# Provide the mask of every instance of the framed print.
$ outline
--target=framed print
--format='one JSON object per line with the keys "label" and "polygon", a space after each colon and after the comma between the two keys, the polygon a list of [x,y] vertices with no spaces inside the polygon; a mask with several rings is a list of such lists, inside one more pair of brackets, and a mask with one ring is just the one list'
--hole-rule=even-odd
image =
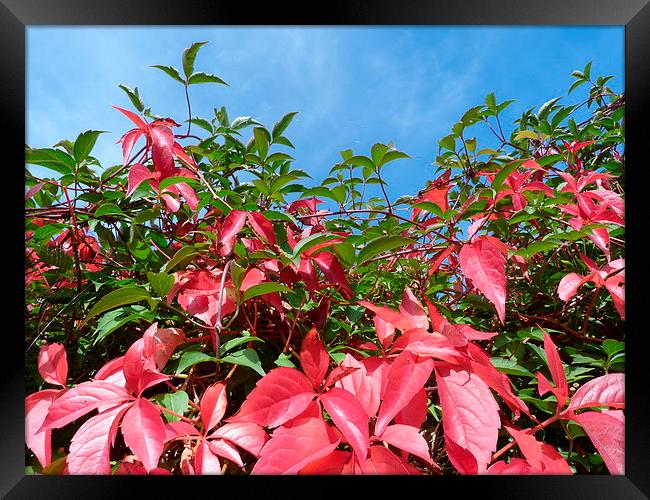
{"label": "framed print", "polygon": [[[138,486],[186,496],[199,482],[210,491],[237,495],[258,484],[255,495],[305,493],[323,484],[333,490],[361,486],[369,495],[405,481],[432,493],[440,487],[497,498],[647,498],[650,440],[642,323],[644,151],[648,105],[650,9],[647,2],[500,2],[329,4],[320,11],[209,2],[1,1],[4,119],[21,137],[6,137],[7,189],[26,216],[6,229],[21,245],[26,276],[10,274],[6,305],[24,310],[23,323],[7,329],[1,442],[6,456],[1,488],[6,498],[113,497]],[[16,161],[25,164],[22,194],[13,182]]]}

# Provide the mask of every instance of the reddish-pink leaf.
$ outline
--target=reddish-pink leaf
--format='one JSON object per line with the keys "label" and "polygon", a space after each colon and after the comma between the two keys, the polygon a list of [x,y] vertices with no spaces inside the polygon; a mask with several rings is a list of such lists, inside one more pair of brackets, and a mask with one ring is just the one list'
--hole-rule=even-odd
{"label": "reddish-pink leaf", "polygon": [[381,381],[376,377],[369,376],[364,365],[355,359],[349,354],[347,354],[339,367],[352,368],[356,369],[336,382],[336,387],[339,387],[353,394],[362,406],[369,417],[372,418],[376,415],[380,403]]}
{"label": "reddish-pink leaf", "polygon": [[159,458],[163,450],[163,445],[165,438],[165,426],[161,418],[160,412],[159,408],[148,400],[140,397],[127,412],[124,416],[121,428],[125,443],[137,456],[148,472],[157,467]]}
{"label": "reddish-pink leaf", "polygon": [[229,441],[252,454],[253,456],[258,457],[262,448],[268,440],[268,434],[258,425],[254,423],[249,423],[244,422],[240,423],[229,423],[221,426],[215,430],[212,434],[207,437],[212,438],[221,438]]}
{"label": "reddish-pink leaf", "polygon": [[582,385],[574,394],[568,407],[568,410],[574,410],[596,406],[608,406],[616,408],[623,408],[625,404],[625,375],[622,373],[614,373],[598,377]]}
{"label": "reddish-pink leaf", "polygon": [[625,289],[624,285],[625,281],[624,273],[621,272],[609,278],[605,282],[605,286],[611,295],[614,306],[622,319],[625,319]]}
{"label": "reddish-pink leaf", "polygon": [[334,423],[341,432],[352,448],[359,459],[365,459],[368,451],[369,443],[369,418],[360,402],[349,392],[343,389],[334,387],[320,396],[320,400]]}
{"label": "reddish-pink leaf", "polygon": [[151,126],[152,152],[152,157],[155,170],[161,173],[161,178],[169,177],[174,175],[174,163],[173,154],[174,134],[170,127],[163,125]]}
{"label": "reddish-pink leaf", "polygon": [[147,329],[143,335],[144,343],[144,349],[143,354],[154,361],[156,367],[159,371],[165,366],[177,346],[187,341],[185,336],[183,330],[176,328],[168,328],[158,329],[156,322]]}
{"label": "reddish-pink leaf", "polygon": [[227,407],[227,399],[226,386],[224,382],[219,382],[212,385],[206,389],[201,400],[201,418],[206,432],[215,427],[222,419]]}
{"label": "reddish-pink leaf", "polygon": [[330,359],[323,343],[319,337],[315,326],[307,334],[303,340],[301,347],[300,358],[300,363],[304,373],[306,374],[315,389],[319,388],[328,370]]}
{"label": "reddish-pink leaf", "polygon": [[508,426],[504,426],[515,439],[519,448],[529,464],[534,470],[536,474],[574,474],[565,459],[560,455],[558,451],[549,444],[538,441],[530,431],[523,431]]}
{"label": "reddish-pink leaf", "polygon": [[410,328],[417,328],[427,330],[429,327],[429,320],[421,304],[408,287],[406,287],[403,296],[399,309],[402,316],[410,326]]}
{"label": "reddish-pink leaf", "polygon": [[353,295],[352,291],[349,285],[343,268],[335,255],[330,252],[322,251],[311,258],[316,262],[316,263],[328,280],[334,284],[338,285],[340,293],[348,301]]}
{"label": "reddish-pink leaf", "polygon": [[487,474],[519,475],[522,474],[536,474],[535,470],[523,459],[515,457],[510,460],[510,462],[500,461],[495,462],[486,470]]}
{"label": "reddish-pink leaf", "polygon": [[113,107],[122,113],[144,132],[147,132],[149,127],[138,115],[130,111],[116,106],[111,106]]}
{"label": "reddish-pink leaf", "polygon": [[370,447],[370,455],[365,464],[365,474],[376,475],[382,475],[387,474],[396,475],[421,474],[418,470],[411,466],[399,457],[383,446],[375,445]]}
{"label": "reddish-pink leaf", "polygon": [[431,463],[432,461],[427,443],[423,436],[418,432],[418,428],[402,424],[394,424],[387,427],[379,438],[379,439],[405,451],[421,458],[427,462]]}
{"label": "reddish-pink leaf", "polygon": [[393,324],[386,322],[383,318],[376,314],[375,313],[373,320],[375,327],[376,334],[381,344],[384,349],[388,349],[388,348],[393,340],[395,333],[395,328]]}
{"label": "reddish-pink leaf", "polygon": [[69,453],[66,459],[69,474],[102,475],[107,475],[111,474],[110,455],[110,449],[115,439],[119,422],[122,416],[133,403],[127,403],[115,408],[101,413],[87,420],[78,430],[72,438],[69,449]]}
{"label": "reddish-pink leaf", "polygon": [[505,302],[506,296],[505,257],[499,248],[490,240],[483,236],[479,236],[473,241],[462,246],[459,256],[460,265],[463,273],[483,294],[495,307],[501,323],[505,323]]}
{"label": "reddish-pink leaf", "polygon": [[25,441],[28,448],[32,450],[42,467],[46,467],[51,462],[51,430],[39,430],[46,418],[51,405],[61,391],[54,389],[48,389],[37,392],[26,397],[25,402]]}
{"label": "reddish-pink leaf", "polygon": [[378,306],[366,301],[358,301],[357,303],[369,309],[383,320],[403,332],[405,332],[411,328],[409,322],[404,319],[400,313],[384,306]]}
{"label": "reddish-pink leaf", "polygon": [[395,417],[394,419],[397,424],[403,424],[419,428],[426,419],[428,411],[428,398],[427,393],[424,387],[422,387],[399,413]]}
{"label": "reddish-pink leaf", "polygon": [[144,134],[143,130],[138,128],[130,130],[123,135],[118,142],[122,144],[123,160],[123,164],[126,165],[135,144],[140,137]]}
{"label": "reddish-pink leaf", "polygon": [[257,382],[256,386],[249,394],[237,414],[225,420],[229,422],[252,422],[265,427],[276,427],[295,417],[307,408],[316,395],[311,383],[307,377],[297,370],[289,367],[280,367],[272,370],[265,376]]}
{"label": "reddish-pink leaf", "polygon": [[468,371],[462,367],[458,367],[444,363],[436,363],[436,376],[442,411],[443,428],[448,449],[448,455],[453,465],[460,471],[467,468],[466,460],[452,453],[447,440],[448,439],[471,453],[475,457],[478,473],[484,472],[491,460],[491,455],[495,450],[498,437],[498,432],[501,425],[498,406],[487,384],[477,375]]}
{"label": "reddish-pink leaf", "polygon": [[218,439],[208,440],[207,442],[213,454],[220,456],[232,461],[239,466],[242,467],[244,466],[240,455],[236,448],[230,443],[224,440]]}
{"label": "reddish-pink leaf", "polygon": [[124,388],[126,383],[123,371],[123,366],[124,356],[121,356],[106,363],[103,367],[99,369],[95,375],[94,380],[102,380]]}
{"label": "reddish-pink leaf", "polygon": [[544,348],[547,358],[549,368],[553,381],[559,392],[556,396],[558,400],[558,408],[562,407],[565,403],[568,395],[568,386],[566,377],[563,366],[556,347],[549,335],[544,330]]}
{"label": "reddish-pink leaf", "polygon": [[[146,389],[163,381],[170,377],[159,372],[155,364],[155,360],[147,356],[145,352],[145,338],[141,338],[136,341],[127,351],[124,357],[123,370],[126,382],[126,387],[138,396]],[[158,327],[155,322],[150,328]]]}
{"label": "reddish-pink leaf", "polygon": [[413,329],[406,332],[395,341],[392,347],[393,352],[401,350],[408,351],[416,355],[434,358],[454,363],[461,357],[461,354],[448,338],[441,334],[436,332],[430,333],[422,329]]}
{"label": "reddish-pink leaf", "polygon": [[246,222],[247,214],[245,211],[233,210],[225,218],[222,225],[220,235],[220,242],[221,246],[220,253],[223,256],[228,256],[232,252],[237,234],[242,229]]}
{"label": "reddish-pink leaf", "polygon": [[186,436],[196,436],[200,435],[199,431],[195,427],[189,423],[181,420],[165,424],[165,434],[164,441],[165,443],[174,439]]}
{"label": "reddish-pink leaf", "polygon": [[137,187],[145,181],[149,179],[158,179],[161,175],[157,172],[152,172],[145,166],[139,163],[136,163],[130,167],[128,177],[128,183],[127,196],[129,196],[135,191]]}
{"label": "reddish-pink leaf", "polygon": [[477,475],[479,470],[476,457],[469,450],[458,444],[446,434],[444,438],[447,450],[447,454],[450,461],[454,467],[460,474],[469,475]]}
{"label": "reddish-pink leaf", "polygon": [[339,450],[335,450],[331,453],[324,457],[311,462],[300,470],[300,475],[340,475],[344,473],[344,469],[352,457],[352,453],[348,451]]}
{"label": "reddish-pink leaf", "polygon": [[625,434],[624,415],[621,410],[610,410],[601,412],[590,411],[582,413],[573,417],[583,428],[591,440],[598,452],[601,456],[611,474],[625,475],[625,458],[624,454],[625,442]]}
{"label": "reddish-pink leaf", "polygon": [[260,458],[252,469],[252,474],[296,474],[306,465],[316,460],[324,457],[332,453],[339,443],[340,438],[336,430],[327,425],[321,417],[307,417],[299,419],[289,428],[279,428],[274,432],[272,437],[261,451]]}
{"label": "reddish-pink leaf", "polygon": [[299,279],[303,281],[309,292],[312,293],[317,289],[318,284],[318,280],[311,258],[301,256],[300,263],[297,272]]}
{"label": "reddish-pink leaf", "polygon": [[42,346],[39,352],[38,359],[38,370],[44,380],[48,383],[65,387],[67,378],[68,366],[65,349],[62,344],[55,343]]}
{"label": "reddish-pink leaf", "polygon": [[579,286],[585,282],[585,277],[576,273],[569,273],[562,278],[558,286],[558,294],[561,300],[566,301],[570,300],[576,293]]}
{"label": "reddish-pink leaf", "polygon": [[434,363],[432,359],[415,356],[408,351],[404,351],[396,357],[391,366],[388,374],[386,387],[382,395],[382,402],[375,426],[375,434],[380,436],[390,422],[422,388],[430,376]]}
{"label": "reddish-pink leaf", "polygon": [[519,417],[521,410],[527,415],[530,415],[530,411],[524,402],[513,392],[511,383],[506,374],[499,372],[490,361],[489,357],[478,345],[470,343],[467,348],[467,353],[469,357],[469,366],[471,371],[479,376],[488,386],[499,394],[499,395],[515,414],[515,420]]}
{"label": "reddish-pink leaf", "polygon": [[275,244],[276,241],[273,226],[269,220],[265,216],[258,212],[248,212],[248,221],[251,226],[256,234],[271,244]]}
{"label": "reddish-pink leaf", "polygon": [[194,471],[196,474],[207,475],[221,475],[221,466],[218,457],[211,448],[206,440],[201,440],[196,449],[194,461],[195,467]]}
{"label": "reddish-pink leaf", "polygon": [[101,406],[117,406],[133,398],[123,388],[104,381],[89,381],[78,385],[66,391],[53,402],[43,425],[43,429],[60,428]]}

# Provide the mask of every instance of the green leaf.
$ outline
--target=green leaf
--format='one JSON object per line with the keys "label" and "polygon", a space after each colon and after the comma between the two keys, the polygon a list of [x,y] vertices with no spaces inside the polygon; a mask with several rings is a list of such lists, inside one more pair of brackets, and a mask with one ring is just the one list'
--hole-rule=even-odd
{"label": "green leaf", "polygon": [[262,295],[274,292],[291,292],[291,289],[286,286],[279,283],[271,282],[261,283],[253,286],[247,289],[244,293],[241,301],[242,303],[252,298]]}
{"label": "green leaf", "polygon": [[493,188],[498,191],[501,189],[502,185],[505,180],[512,172],[516,170],[521,163],[520,161],[516,161],[508,164],[504,167],[496,174],[492,184]]}
{"label": "green leaf", "polygon": [[431,212],[441,217],[443,216],[443,208],[439,206],[434,202],[424,201],[425,202],[420,202],[413,205],[413,208],[417,208]]}
{"label": "green leaf", "polygon": [[496,101],[495,94],[496,93],[492,92],[485,97],[485,103],[487,107],[491,110],[495,110],[496,108]]}
{"label": "green leaf", "polygon": [[197,351],[188,351],[182,354],[175,372],[177,374],[183,373],[186,369],[190,367],[199,363],[206,362],[216,362],[217,358],[209,355],[205,353]]}
{"label": "green leaf", "polygon": [[519,365],[515,359],[506,358],[498,357],[491,357],[490,361],[496,369],[497,368],[500,372],[510,375],[524,376],[533,378],[536,376],[523,366]]}
{"label": "green leaf", "polygon": [[547,251],[555,248],[559,245],[559,241],[546,240],[541,241],[537,241],[530,244],[527,248],[519,250],[514,254],[528,258],[529,258],[537,253]]}
{"label": "green leaf", "polygon": [[603,351],[610,357],[624,350],[625,348],[625,343],[611,339],[608,339],[603,342],[602,347]]}
{"label": "green leaf", "polygon": [[132,89],[127,86],[123,84],[119,84],[118,87],[125,92],[132,103],[136,109],[140,112],[144,112],[144,104],[142,100],[139,96],[137,87],[134,89]]}
{"label": "green leaf", "polygon": [[97,208],[94,213],[95,217],[100,217],[108,215],[125,215],[123,211],[122,211],[120,207],[113,203],[104,203]]}
{"label": "green leaf", "polygon": [[171,290],[175,280],[173,276],[163,272],[158,273],[148,272],[147,275],[149,281],[155,293],[160,297],[166,297],[167,293]]}
{"label": "green leaf", "polygon": [[324,233],[317,233],[305,238],[301,239],[296,245],[293,250],[293,257],[294,259],[299,256],[304,252],[315,246],[327,241],[335,239],[340,238],[340,235]]}
{"label": "green leaf", "polygon": [[359,254],[357,259],[357,263],[360,264],[384,252],[392,250],[410,244],[416,243],[416,241],[411,239],[400,236],[382,236],[369,241]]}
{"label": "green leaf", "polygon": [[71,174],[75,166],[75,161],[73,157],[63,151],[56,149],[35,149],[27,148],[25,154],[25,163],[37,165],[45,167],[64,175]]}
{"label": "green leaf", "polygon": [[293,160],[295,159],[291,156],[285,153],[281,152],[277,152],[270,155],[266,158],[266,163],[271,163],[275,161],[282,161]]}
{"label": "green leaf", "polygon": [[100,131],[90,130],[80,134],[75,141],[73,148],[73,155],[77,162],[80,163],[88,157],[94,146],[98,137],[101,133],[105,133],[105,131]]}
{"label": "green leaf", "polygon": [[163,191],[162,190],[169,186],[183,182],[188,183],[197,182],[193,178],[182,176],[173,176],[171,177],[167,177],[160,182],[159,186],[159,190]]}
{"label": "green leaf", "polygon": [[264,160],[268,151],[269,146],[268,133],[264,128],[260,127],[256,127],[253,129],[254,137],[254,141],[259,157]]}
{"label": "green leaf", "polygon": [[454,135],[447,135],[438,141],[438,146],[439,144],[440,149],[447,149],[445,150],[455,151],[455,139]]}
{"label": "green leaf", "polygon": [[183,84],[185,84],[185,82],[179,73],[177,69],[171,66],[157,65],[150,66],[161,70],[171,77],[172,78],[179,82]]}
{"label": "green leaf", "polygon": [[357,156],[352,156],[344,161],[343,163],[351,165],[355,165],[367,167],[374,168],[375,166],[371,159],[366,156],[360,155],[355,155]]}
{"label": "green leaf", "polygon": [[275,123],[272,129],[272,138],[275,139],[281,136],[293,119],[298,113],[296,112],[289,112],[282,117],[279,121]]}
{"label": "green leaf", "polygon": [[514,141],[519,141],[523,139],[539,140],[540,138],[539,134],[533,131],[529,130],[519,130],[521,131],[517,131],[514,137]]}
{"label": "green leaf", "polygon": [[221,345],[220,350],[220,355],[223,355],[230,350],[244,343],[247,343],[251,341],[261,342],[264,343],[265,341],[258,337],[248,335],[244,336],[238,336],[234,338],[229,340]]}
{"label": "green leaf", "polygon": [[91,309],[83,320],[82,325],[86,324],[88,321],[99,314],[123,305],[131,304],[147,300],[150,304],[154,302],[150,294],[142,287],[130,285],[110,292],[101,298]]}
{"label": "green leaf", "polygon": [[[157,398],[160,405],[165,408],[182,416],[187,410],[189,403],[189,396],[184,390],[178,390],[173,393],[167,393]],[[162,413],[168,423],[181,420],[180,418],[163,411]]]}
{"label": "green leaf", "polygon": [[65,224],[50,223],[40,227],[34,231],[32,235],[32,239],[39,242],[44,240],[48,240],[55,235],[59,234],[61,231],[67,227]]}
{"label": "green leaf", "polygon": [[561,96],[552,99],[544,103],[540,108],[537,114],[537,116],[539,120],[543,120],[548,114],[552,109],[555,103],[560,99],[561,99]]}
{"label": "green leaf", "polygon": [[185,49],[182,54],[182,64],[184,73],[187,79],[193,74],[194,70],[194,65],[197,54],[200,48],[204,45],[208,43],[207,41],[204,42],[195,42],[191,44],[191,46]]}
{"label": "green leaf", "polygon": [[395,150],[391,150],[386,152],[383,157],[380,163],[376,165],[381,166],[398,159],[407,158],[411,158],[408,154]]}
{"label": "green leaf", "polygon": [[73,265],[73,260],[69,255],[57,248],[51,247],[44,247],[37,250],[37,255],[41,258],[43,262],[49,266],[55,266],[64,272],[70,270]]}
{"label": "green leaf", "polygon": [[153,322],[154,316],[146,307],[135,305],[131,305],[109,311],[102,315],[98,320],[96,328],[93,333],[94,338],[93,345],[97,345],[107,336],[125,324],[135,320],[145,320],[149,322]]}
{"label": "green leaf", "polygon": [[170,272],[175,266],[180,265],[187,263],[193,259],[199,252],[194,246],[188,245],[190,246],[185,246],[178,250],[170,260],[165,264],[161,270],[165,272]]}
{"label": "green leaf", "polygon": [[371,155],[373,163],[378,166],[382,163],[382,160],[385,154],[389,150],[389,146],[379,143],[377,143],[372,146],[371,151]]}
{"label": "green leaf", "polygon": [[225,81],[213,74],[209,74],[201,72],[197,72],[189,77],[188,84],[214,83],[221,84],[229,86]]}
{"label": "green leaf", "polygon": [[248,367],[252,369],[260,375],[265,376],[266,374],[262,367],[256,351],[248,348],[241,351],[236,352],[222,358],[220,361],[239,365]]}
{"label": "green leaf", "polygon": [[280,366],[288,367],[292,368],[296,368],[296,366],[290,359],[290,355],[283,353],[282,352],[274,362],[275,365]]}
{"label": "green leaf", "polygon": [[214,131],[214,129],[212,125],[209,121],[202,118],[195,117],[190,120],[192,124],[194,124],[211,133],[211,135]]}

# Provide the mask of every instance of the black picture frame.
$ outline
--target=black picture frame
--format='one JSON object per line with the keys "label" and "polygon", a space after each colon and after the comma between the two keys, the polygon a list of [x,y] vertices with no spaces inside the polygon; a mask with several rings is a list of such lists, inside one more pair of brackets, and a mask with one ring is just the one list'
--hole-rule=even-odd
{"label": "black picture frame", "polygon": [[[503,476],[407,478],[395,484],[398,495],[442,495],[441,487],[456,495],[470,490],[480,498],[633,499],[650,497],[650,394],[645,363],[648,334],[643,327],[644,248],[643,177],[648,170],[646,121],[650,113],[650,0],[505,0],[497,2],[478,0],[389,2],[331,1],[322,4],[306,3],[283,9],[274,2],[256,4],[207,0],[116,0],[103,2],[83,0],[0,0],[1,95],[4,124],[16,134],[12,139],[3,134],[3,175],[8,179],[2,197],[12,199],[5,207],[9,246],[16,249],[16,259],[23,259],[24,220],[11,216],[13,203],[19,208],[23,203],[21,166],[24,162],[26,27],[42,25],[484,25],[625,25],[626,158],[627,282],[626,340],[627,346],[626,386],[626,476]],[[396,477],[355,478],[295,478],[301,484],[294,486],[290,478],[235,477],[218,484],[213,478],[120,477],[53,477],[24,475],[24,365],[22,328],[20,324],[4,328],[1,384],[0,437],[2,464],[0,471],[0,493],[5,498],[75,498],[135,497],[137,485],[147,489],[147,496],[157,489],[168,498],[198,494],[204,490],[211,495],[233,495],[278,496],[311,495],[306,482],[318,481],[330,495],[351,495],[358,480],[364,497],[390,492]],[[24,279],[17,264],[15,275],[5,274],[5,318],[20,317],[14,313],[25,307],[20,293],[14,291],[24,289]]]}

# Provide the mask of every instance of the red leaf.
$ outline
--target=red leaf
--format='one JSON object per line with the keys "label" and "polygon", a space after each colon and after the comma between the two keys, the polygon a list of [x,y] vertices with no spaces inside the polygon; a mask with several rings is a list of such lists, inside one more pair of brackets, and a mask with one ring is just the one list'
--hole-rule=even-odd
{"label": "red leaf", "polygon": [[574,410],[596,406],[608,406],[616,408],[623,408],[625,404],[625,375],[622,373],[614,373],[602,376],[589,381],[580,387],[572,397],[568,410]]}
{"label": "red leaf", "polygon": [[375,435],[381,435],[389,423],[409,402],[427,381],[433,369],[434,363],[432,359],[417,357],[407,351],[403,351],[396,357],[391,366],[388,374],[386,387],[382,395],[382,402],[375,426]]}
{"label": "red leaf", "polygon": [[245,224],[247,216],[246,211],[232,210],[224,220],[221,228],[220,237],[220,245],[221,243],[220,255],[227,256],[232,252],[234,245],[236,236]]}
{"label": "red leaf", "polygon": [[99,414],[86,421],[78,430],[73,437],[70,444],[69,453],[66,459],[69,474],[106,475],[111,474],[110,455],[110,449],[115,439],[120,418],[133,403],[128,403]]}
{"label": "red leaf", "polygon": [[124,402],[134,398],[123,389],[110,383],[102,381],[90,381],[78,385],[73,388],[66,391],[53,402],[43,425],[43,429],[59,428],[64,426],[99,407],[108,405],[117,406]]}
{"label": "red leaf", "polygon": [[357,457],[361,460],[365,459],[368,451],[369,443],[369,418],[360,402],[349,392],[338,387],[334,387],[320,396],[320,400],[334,423],[351,446]]}
{"label": "red leaf", "polygon": [[449,458],[453,465],[460,471],[467,470],[466,460],[461,456],[455,455],[447,442],[447,438],[472,454],[476,461],[478,474],[484,472],[491,459],[491,455],[495,450],[501,423],[498,412],[499,408],[487,384],[477,375],[461,367],[457,367],[444,363],[436,363],[436,376],[442,411],[443,428],[448,449]]}
{"label": "red leaf", "polygon": [[316,395],[311,383],[307,377],[297,370],[289,367],[280,367],[272,370],[265,376],[257,382],[256,386],[249,394],[236,415],[227,419],[228,422],[252,422],[265,427],[276,427],[295,417],[307,408]]}
{"label": "red leaf", "polygon": [[463,273],[486,297],[495,307],[501,323],[505,322],[505,303],[506,295],[505,258],[499,248],[491,241],[482,236],[477,238],[472,242],[462,246],[459,256],[460,265]]}
{"label": "red leaf", "polygon": [[394,337],[395,333],[395,327],[390,323],[386,321],[382,318],[379,315],[375,314],[373,320],[375,327],[377,337],[381,344],[384,349],[388,349]]}
{"label": "red leaf", "polygon": [[148,472],[157,467],[159,459],[163,450],[163,445],[165,438],[165,426],[161,418],[160,412],[159,408],[148,400],[140,397],[127,412],[124,416],[121,428],[125,443],[137,456]]}
{"label": "red leaf", "polygon": [[158,179],[161,175],[157,172],[152,172],[146,167],[140,163],[136,163],[130,167],[128,177],[128,187],[126,197],[130,196],[134,192],[138,186],[148,179]]}
{"label": "red leaf", "polygon": [[44,380],[48,383],[65,387],[67,378],[68,366],[65,349],[62,344],[55,343],[42,346],[39,352],[38,359],[38,370]]}
{"label": "red leaf", "polygon": [[535,470],[523,459],[519,458],[512,458],[509,463],[502,461],[498,461],[492,464],[487,470],[487,474],[502,474],[507,475],[536,474]]}
{"label": "red leaf", "polygon": [[561,456],[557,450],[550,445],[539,441],[528,431],[522,431],[506,426],[504,426],[515,439],[519,448],[527,461],[537,474],[574,474],[565,459]]}
{"label": "red leaf", "polygon": [[46,467],[51,462],[51,430],[40,430],[40,429],[48,414],[49,409],[52,403],[61,392],[56,389],[48,389],[37,392],[26,397],[25,402],[25,441],[28,448],[32,450],[42,467]]}
{"label": "red leaf", "polygon": [[347,451],[339,450],[335,450],[331,453],[324,457],[311,462],[300,470],[300,475],[313,475],[317,474],[328,475],[340,475],[344,473],[344,469],[352,457],[352,453]]}
{"label": "red leaf", "polygon": [[227,407],[227,399],[226,386],[224,382],[219,382],[212,385],[206,389],[201,400],[200,414],[206,432],[215,427],[222,419]]}
{"label": "red leaf", "polygon": [[421,304],[413,294],[410,289],[406,286],[403,296],[402,301],[399,307],[400,312],[407,323],[409,323],[410,328],[420,328],[426,330],[429,328],[429,320]]}
{"label": "red leaf", "polygon": [[591,411],[582,413],[573,417],[583,428],[591,440],[598,452],[601,456],[611,474],[625,475],[625,458],[624,454],[625,442],[625,434],[624,415],[621,410],[611,410],[609,411],[597,412]]}
{"label": "red leaf", "polygon": [[401,411],[396,415],[394,419],[397,424],[403,424],[419,428],[426,419],[428,411],[428,397],[425,388],[420,389]]}
{"label": "red leaf", "polygon": [[203,475],[221,475],[221,466],[218,457],[211,448],[206,440],[201,440],[196,449],[194,461],[195,465],[195,473]]}
{"label": "red leaf", "polygon": [[410,322],[406,321],[400,313],[384,306],[378,306],[366,301],[358,301],[357,303],[369,309],[383,320],[403,332],[411,329]]}
{"label": "red leaf", "polygon": [[398,424],[394,424],[388,426],[379,438],[385,442],[421,458],[427,462],[432,463],[432,461],[427,443],[423,436],[418,432],[418,428],[408,425]]}
{"label": "red leaf", "polygon": [[272,437],[261,451],[260,458],[252,469],[252,474],[295,474],[308,464],[332,453],[340,441],[340,438],[335,430],[327,425],[321,417],[307,417],[294,422],[290,429],[280,428],[274,432]]}
{"label": "red leaf", "polygon": [[370,447],[370,455],[365,464],[365,474],[380,475],[387,474],[396,475],[419,474],[419,472],[399,457],[383,446],[376,445]]}
{"label": "red leaf", "polygon": [[348,301],[353,295],[352,291],[349,285],[343,268],[334,254],[326,251],[322,251],[311,258],[316,262],[316,263],[327,278],[331,282],[339,286],[339,290],[341,294]]}
{"label": "red leaf", "polygon": [[264,239],[268,242],[272,244],[276,244],[275,234],[272,223],[264,216],[258,212],[248,212],[248,221],[251,226],[257,235]]}
{"label": "red leaf", "polygon": [[226,441],[219,439],[216,439],[207,441],[209,447],[213,454],[220,456],[232,461],[240,467],[244,467],[241,457],[239,453],[233,445]]}
{"label": "red leaf", "polygon": [[170,127],[163,125],[151,126],[152,152],[152,157],[155,170],[160,173],[162,178],[169,177],[174,175],[174,163],[173,154],[174,134]]}
{"label": "red leaf", "polygon": [[121,356],[108,362],[101,368],[97,372],[94,377],[94,380],[102,380],[124,388],[126,382],[124,377],[123,366],[124,356]]}
{"label": "red leaf", "polygon": [[556,347],[549,335],[544,330],[544,348],[547,358],[549,368],[553,381],[560,392],[556,396],[558,400],[558,408],[562,407],[565,403],[568,395],[568,386],[563,366]]}
{"label": "red leaf", "polygon": [[336,387],[342,388],[355,396],[369,417],[372,418],[376,415],[380,403],[381,381],[376,377],[369,376],[364,365],[355,359],[348,353],[338,367],[357,368],[353,372],[343,377],[336,383]]}
{"label": "red leaf", "polygon": [[457,443],[447,435],[444,437],[448,457],[454,467],[460,474],[469,475],[474,475],[478,474],[478,466],[476,457],[467,449]]}
{"label": "red leaf", "polygon": [[130,130],[123,135],[118,142],[122,144],[123,158],[123,164],[126,165],[128,161],[130,155],[136,142],[144,133],[140,128]]}
{"label": "red leaf", "polygon": [[560,299],[566,302],[572,298],[576,293],[578,288],[586,281],[585,277],[576,273],[569,273],[562,278],[558,286],[558,295]]}
{"label": "red leaf", "polygon": [[180,420],[165,424],[165,436],[164,441],[165,443],[172,440],[185,436],[196,436],[200,435],[199,431],[192,425],[187,422]]}
{"label": "red leaf", "polygon": [[329,364],[329,356],[322,341],[321,341],[315,328],[312,328],[307,334],[303,340],[300,355],[300,363],[304,373],[306,374],[315,389],[319,388],[328,370]]}
{"label": "red leaf", "polygon": [[461,357],[460,353],[447,337],[437,332],[430,333],[422,329],[412,329],[400,336],[394,343],[392,347],[392,352],[400,350],[408,351],[416,355],[434,358],[454,363]]}
{"label": "red leaf", "polygon": [[318,279],[311,259],[307,257],[301,257],[300,262],[297,273],[300,280],[302,280],[310,293],[311,294],[317,289],[318,283]]}
{"label": "red leaf", "polygon": [[144,132],[148,131],[149,127],[138,115],[128,110],[116,106],[112,106],[116,109],[122,113]]}
{"label": "red leaf", "polygon": [[[123,369],[126,382],[126,388],[130,390],[138,396],[146,389],[163,381],[170,377],[159,372],[155,364],[155,360],[148,357],[145,352],[145,339],[141,338],[134,343],[127,351],[124,357],[124,362]],[[149,328],[157,327],[156,322]]]}
{"label": "red leaf", "polygon": [[208,438],[219,438],[226,439],[252,454],[253,456],[258,457],[262,448],[268,440],[268,434],[258,425],[254,423],[231,423],[223,425],[214,431]]}

